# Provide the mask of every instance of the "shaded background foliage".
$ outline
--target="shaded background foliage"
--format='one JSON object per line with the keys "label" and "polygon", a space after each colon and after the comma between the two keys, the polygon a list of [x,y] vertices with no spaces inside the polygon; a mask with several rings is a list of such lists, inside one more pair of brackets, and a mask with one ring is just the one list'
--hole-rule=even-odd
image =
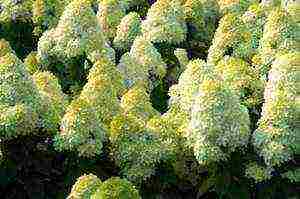
{"label": "shaded background foliage", "polygon": [[[55,198],[60,199],[66,198],[70,191],[72,186],[78,177],[85,173],[93,173],[98,176],[103,180],[108,179],[109,177],[118,175],[118,169],[107,157],[108,149],[104,148],[104,153],[98,158],[91,160],[80,158],[75,154],[69,153],[57,153],[52,147],[51,138],[39,136],[31,136],[20,139],[10,140],[6,145],[7,157],[8,161],[5,165],[1,165],[0,174],[0,197],[6,199],[51,199]],[[300,188],[291,183],[287,180],[282,179],[278,176],[267,182],[255,185],[241,175],[244,168],[242,163],[244,155],[236,153],[233,154],[229,164],[224,164],[224,167],[220,167],[216,190],[207,193],[201,196],[201,199],[210,199],[214,198],[235,199],[235,198],[246,199],[250,198],[275,199],[292,198],[297,199]],[[143,184],[140,191],[142,198],[149,199],[195,199],[201,193],[191,183],[180,181],[172,171],[169,166],[165,164],[161,164],[156,176],[151,177],[146,184]]]}

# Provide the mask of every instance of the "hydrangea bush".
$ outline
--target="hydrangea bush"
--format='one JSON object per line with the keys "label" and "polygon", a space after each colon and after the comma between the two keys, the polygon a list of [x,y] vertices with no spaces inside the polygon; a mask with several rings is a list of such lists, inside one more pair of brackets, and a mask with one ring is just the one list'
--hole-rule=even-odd
{"label": "hydrangea bush", "polygon": [[[0,166],[9,163],[6,146],[10,140],[22,140],[26,137],[47,136],[58,154],[72,154],[79,159],[94,160],[102,159],[112,162],[117,171],[108,176],[81,173],[73,187],[68,189],[68,199],[134,199],[147,198],[147,194],[141,194],[147,185],[158,179],[161,187],[189,185],[197,190],[197,198],[212,191],[230,198],[242,197],[242,193],[229,190],[238,184],[259,186],[263,184],[287,181],[294,187],[299,180],[300,130],[300,68],[299,11],[300,5],[298,1],[278,0],[263,1],[251,0],[169,0],[146,1],[141,0],[2,0],[0,5]],[[18,31],[26,28],[28,34],[19,39]],[[156,109],[163,103],[167,104],[167,109]],[[197,52],[202,52],[201,56],[197,56]]]}

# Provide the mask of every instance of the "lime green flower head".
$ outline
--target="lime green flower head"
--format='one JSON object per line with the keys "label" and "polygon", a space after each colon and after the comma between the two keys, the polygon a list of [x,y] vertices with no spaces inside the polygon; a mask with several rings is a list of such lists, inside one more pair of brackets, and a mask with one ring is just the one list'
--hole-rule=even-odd
{"label": "lime green flower head", "polygon": [[300,114],[299,109],[299,98],[300,94],[299,89],[300,81],[299,77],[300,71],[300,54],[298,53],[290,53],[283,55],[277,57],[273,64],[268,76],[269,79],[265,89],[264,98],[265,102],[262,109],[262,116],[259,121],[258,128],[254,133],[253,138],[253,143],[259,154],[263,158],[266,165],[270,167],[279,166],[293,158],[294,154],[299,153],[299,134],[300,130],[299,123]]}
{"label": "lime green flower head", "polygon": [[[147,130],[148,130],[156,135],[160,141],[162,146],[164,149],[163,159],[170,162],[171,163],[175,163],[177,159],[178,160],[180,155],[182,154],[182,150],[184,142],[183,136],[179,132],[180,125],[173,120],[177,120],[175,118],[167,117],[170,115],[164,115],[160,116],[156,116],[152,118],[147,122],[147,127],[146,125]],[[174,115],[174,117],[180,117],[180,115]]]}
{"label": "lime green flower head", "polygon": [[7,54],[8,53],[13,53],[13,51],[9,43],[10,42],[5,41],[7,40],[1,39],[0,40],[0,55],[1,57]]}
{"label": "lime green flower head", "polygon": [[245,12],[230,12],[223,16],[220,21],[208,53],[208,63],[216,65],[225,55],[232,56],[242,59],[249,62],[256,57],[259,50],[260,41],[263,36],[263,31],[268,15],[270,11],[273,7],[269,8],[265,8],[261,3],[255,2],[255,3],[246,8]]}
{"label": "lime green flower head", "polygon": [[270,11],[274,7],[267,7],[267,8],[261,3],[254,3],[248,7],[247,11],[240,16],[242,18],[243,24],[241,28],[242,32],[241,34],[245,36],[241,39],[235,47],[233,55],[237,57],[241,58],[249,62],[257,54],[260,41],[263,35],[263,29],[268,15]]}
{"label": "lime green flower head", "polygon": [[147,119],[159,114],[152,106],[151,102],[150,101],[150,96],[146,89],[143,86],[137,85],[124,94],[121,100],[121,106],[124,112],[126,113],[130,113],[140,117],[143,118]]}
{"label": "lime green flower head", "polygon": [[85,55],[90,58],[93,63],[95,63],[99,57],[94,54],[106,54],[101,51],[105,50],[105,42],[103,34],[100,26],[98,23],[97,18],[92,9],[90,1],[86,0],[74,0],[66,7],[56,27],[52,29],[45,32],[40,39],[38,43],[38,50],[37,57],[39,61],[43,64],[47,66],[51,60],[51,59],[55,58],[64,60],[80,56]]}
{"label": "lime green flower head", "polygon": [[32,75],[39,70],[39,64],[37,60],[37,52],[34,51],[27,55],[28,56],[24,59],[24,63],[28,72]]}
{"label": "lime green flower head", "polygon": [[121,93],[122,87],[122,80],[118,79],[119,75],[115,65],[111,61],[103,59],[103,60],[96,62],[90,72],[87,83],[84,87],[79,97],[71,102],[61,123],[61,130],[56,139],[56,146],[58,150],[63,150],[78,151],[80,156],[85,156],[89,157],[101,154],[102,143],[107,135],[107,129],[114,116],[118,114],[120,110],[118,98],[118,94]]}
{"label": "lime green flower head", "polygon": [[132,183],[125,179],[122,179],[118,177],[113,177],[109,179],[102,183],[98,190],[91,196],[91,199],[137,199],[141,199],[141,198],[138,191],[134,186]]}
{"label": "lime green flower head", "polygon": [[196,158],[200,164],[207,165],[226,159],[228,155],[239,148],[247,145],[250,134],[250,121],[247,108],[240,104],[239,97],[230,89],[219,81],[217,80],[210,80],[208,79],[203,81],[200,85],[197,95],[194,95],[195,99],[191,111],[191,120],[188,127],[187,137],[188,141],[194,150],[194,153]]}
{"label": "lime green flower head", "polygon": [[254,58],[254,63],[260,72],[262,77],[266,79],[269,70],[272,63],[275,59],[278,54],[284,54],[290,52],[294,52],[299,51],[300,47],[299,36],[299,27],[295,20],[296,18],[291,16],[288,12],[279,7],[275,7],[269,14],[264,27],[263,36],[260,41],[260,45],[258,51],[258,55]]}
{"label": "lime green flower head", "polygon": [[147,130],[146,125],[148,120],[156,116],[159,116],[159,112],[152,107],[149,94],[144,86],[139,83],[127,91],[122,97],[121,102],[122,113],[118,116],[115,117],[111,123],[110,138],[113,145],[112,150],[112,156],[117,165],[121,168],[121,174],[131,181],[139,183],[148,178],[155,173],[155,169],[157,164],[160,160],[164,152],[161,142],[156,134]]}
{"label": "lime green flower head", "polygon": [[142,68],[143,66],[143,71],[148,71],[148,79],[151,80],[153,79],[153,83],[155,84],[156,80],[161,80],[166,74],[166,67],[167,67],[163,60],[161,55],[151,42],[146,39],[145,37],[141,36],[135,39],[130,51],[130,56],[135,60],[137,64],[141,65]]}
{"label": "lime green flower head", "polygon": [[129,180],[137,184],[139,184],[146,180],[151,176],[155,174],[156,167],[157,165],[165,155],[166,151],[165,145],[162,143],[157,134],[151,132],[146,129],[146,121],[128,113],[128,114],[117,117],[112,121],[111,126],[112,129],[110,139],[112,143],[111,154],[112,158],[121,170],[120,174]]}
{"label": "lime green flower head", "polygon": [[275,171],[271,168],[269,168],[259,165],[255,162],[251,162],[246,166],[246,170],[245,173],[246,177],[254,179],[256,183],[262,182],[267,180],[271,179],[272,175],[271,176],[272,171]]}
{"label": "lime green flower head", "polygon": [[98,20],[102,30],[103,30],[104,34],[106,38],[113,39],[115,36],[117,31],[117,27],[120,23],[122,19],[126,14],[126,3],[120,0],[101,0],[99,3],[99,9],[97,15]]}
{"label": "lime green flower head", "polygon": [[125,179],[122,179],[118,177],[113,177],[103,182],[96,176],[92,174],[84,175],[78,178],[76,182],[73,186],[71,192],[66,199],[123,199],[141,199],[138,190],[130,182]]}
{"label": "lime green flower head", "polygon": [[218,0],[218,2],[221,13],[226,14],[232,12],[242,12],[246,10],[251,4],[259,2],[258,0]]}
{"label": "lime green flower head", "polygon": [[222,17],[220,21],[213,40],[208,52],[207,62],[210,64],[215,65],[225,56],[228,50],[233,49],[239,41],[243,39],[241,38],[246,35],[242,34],[243,22],[238,14],[232,13],[231,13]]}
{"label": "lime green flower head", "polygon": [[[121,171],[121,175],[134,183],[139,184],[147,179],[151,176],[155,174],[156,167],[164,155],[166,149],[165,149],[157,135],[148,131],[144,129],[136,132],[133,132],[128,130],[120,132],[119,137],[115,141],[111,152],[114,160],[116,164],[120,167]],[[126,117],[123,129],[127,126],[127,122],[131,122],[132,121]],[[135,119],[132,122],[136,122]]]}
{"label": "lime green flower head", "polygon": [[126,88],[130,88],[138,84],[142,84],[146,87],[149,87],[149,82],[148,78],[149,74],[148,69],[137,63],[137,61],[133,58],[132,57],[128,51],[127,53],[123,54],[117,67],[123,76],[124,80],[124,84]]}
{"label": "lime green flower head", "polygon": [[222,78],[224,82],[228,84],[236,93],[242,100],[243,104],[251,106],[260,104],[263,100],[263,95],[264,83],[259,77],[259,75],[255,69],[246,62],[241,59],[227,56],[225,56],[223,60],[221,60],[215,68],[216,73]]}
{"label": "lime green flower head", "polygon": [[141,21],[139,15],[135,12],[130,12],[129,14],[122,18],[122,19],[117,29],[116,36],[114,39],[113,43],[114,47],[118,48],[119,49],[126,50],[130,49],[131,46],[135,38],[140,34],[141,34],[141,26],[140,28]]}
{"label": "lime green flower head", "polygon": [[124,83],[127,88],[129,88],[137,84],[143,84],[147,89],[151,90],[156,86],[159,81],[161,81],[166,74],[166,69],[167,67],[163,60],[161,55],[151,42],[147,40],[142,36],[138,36],[134,41],[132,46],[130,52],[123,54],[120,60],[118,67],[124,78]]}
{"label": "lime green flower head", "polygon": [[88,174],[90,175],[84,175],[78,178],[76,182],[72,187],[71,193],[68,195],[67,199],[90,199],[93,194],[98,190],[102,183],[100,179],[96,176],[92,174]]}
{"label": "lime green flower head", "polygon": [[143,84],[137,84],[131,88],[122,96],[120,105],[121,109],[121,114],[116,116],[113,120],[110,125],[110,134],[111,132],[110,138],[112,142],[123,132],[130,132],[135,133],[144,130],[147,121],[151,118],[159,115],[159,112],[154,109],[150,101],[150,96]]}
{"label": "lime green flower head", "polygon": [[101,123],[98,115],[88,102],[84,100],[78,99],[73,101],[66,110],[66,112],[61,121],[60,132],[56,135],[54,144],[55,148],[59,151],[76,151],[79,156],[86,157],[93,157],[100,154],[102,151],[103,142],[106,136],[107,130],[103,123]]}
{"label": "lime green flower head", "polygon": [[179,78],[178,84],[175,85],[170,88],[169,94],[171,97],[170,102],[170,106],[177,105],[183,110],[189,112],[193,103],[194,98],[193,97],[197,91],[199,87],[199,84],[208,77],[211,76],[212,70],[211,66],[207,65],[203,60],[197,59],[196,60],[190,61],[188,65],[186,66],[186,70],[183,72]]}
{"label": "lime green flower head", "polygon": [[38,120],[38,115],[40,108],[40,103],[41,99],[37,89],[31,77],[26,70],[24,65],[17,57],[11,49],[8,42],[1,40],[0,43],[1,48],[0,53],[0,105],[3,110],[0,115],[0,136],[8,139],[22,135],[26,135],[32,133],[37,124]]}
{"label": "lime green flower head", "polygon": [[167,0],[157,0],[151,7],[148,12],[146,20],[142,24],[142,32],[145,38],[156,43],[159,42],[175,43],[179,43],[185,40],[186,36],[187,28],[185,22],[185,15],[183,7],[179,0],[175,0],[171,1]]}
{"label": "lime green flower head", "polygon": [[62,91],[57,78],[52,74],[49,72],[38,72],[33,75],[33,79],[41,96],[42,100],[42,110],[40,113],[42,121],[42,128],[53,133],[57,131],[58,127],[63,116],[67,105],[67,99],[65,95]]}

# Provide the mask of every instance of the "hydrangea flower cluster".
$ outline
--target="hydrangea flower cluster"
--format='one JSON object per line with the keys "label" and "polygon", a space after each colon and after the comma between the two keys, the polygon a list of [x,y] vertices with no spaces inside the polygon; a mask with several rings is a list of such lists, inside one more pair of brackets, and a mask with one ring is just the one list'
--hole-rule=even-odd
{"label": "hydrangea flower cluster", "polygon": [[268,76],[269,78],[268,82],[266,86],[264,96],[265,102],[262,109],[262,116],[259,121],[259,126],[255,131],[253,137],[253,144],[264,161],[264,163],[268,168],[278,167],[293,158],[293,156],[299,154],[299,134],[300,130],[299,121],[300,116],[299,113],[299,75],[300,53],[289,53],[277,57],[273,64]]}
{"label": "hydrangea flower cluster", "polygon": [[5,40],[1,40],[0,45],[1,49],[0,54],[0,72],[1,76],[0,87],[0,105],[3,110],[0,115],[1,139],[10,139],[15,138],[21,135],[27,135],[33,133],[40,128],[42,128],[49,133],[55,133],[65,110],[66,102],[66,96],[62,93],[61,88],[56,77],[52,74],[48,72],[43,73],[39,72],[35,73],[31,76],[26,69],[24,64],[15,54],[9,45]]}
{"label": "hydrangea flower cluster", "polygon": [[80,96],[71,102],[66,111],[66,113],[61,121],[60,133],[56,138],[56,147],[60,150],[66,149],[67,150],[77,150],[80,156],[85,156],[89,157],[97,155],[101,152],[102,144],[105,138],[108,126],[113,117],[120,111],[120,107],[118,103],[118,96],[122,91],[121,74],[116,70],[116,66],[109,60],[100,60],[94,64],[93,68],[91,68],[88,78],[88,81],[81,92]]}
{"label": "hydrangea flower cluster", "polygon": [[84,175],[79,177],[76,182],[73,186],[71,192],[67,198],[70,199],[81,199],[85,198],[96,199],[102,198],[100,199],[140,199],[139,193],[136,189],[130,182],[125,179],[122,179],[118,177],[113,177],[103,182],[96,176],[93,174]]}

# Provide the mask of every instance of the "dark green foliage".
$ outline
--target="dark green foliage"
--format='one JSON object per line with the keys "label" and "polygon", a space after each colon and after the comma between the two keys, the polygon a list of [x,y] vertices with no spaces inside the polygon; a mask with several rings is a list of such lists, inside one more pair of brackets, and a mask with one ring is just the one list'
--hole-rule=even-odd
{"label": "dark green foliage", "polygon": [[74,58],[70,59],[67,63],[64,63],[59,60],[54,59],[53,58],[51,64],[47,67],[49,68],[48,70],[54,73],[59,79],[63,92],[74,96],[78,95],[83,87],[87,81],[86,79],[88,71],[88,70],[92,65],[86,58],[85,56],[81,56]]}
{"label": "dark green foliage", "polygon": [[33,31],[34,27],[32,23],[28,22],[23,22],[17,21],[13,23],[0,23],[0,39],[3,38],[8,41],[18,56],[18,57],[22,59],[26,57],[31,51],[36,50],[37,46],[38,39],[37,37],[33,35]]}
{"label": "dark green foliage", "polygon": [[151,93],[151,100],[153,107],[157,110],[162,113],[165,113],[167,111],[168,107],[168,101],[169,97],[168,95],[167,86],[165,82],[161,82],[157,87],[155,87]]}

